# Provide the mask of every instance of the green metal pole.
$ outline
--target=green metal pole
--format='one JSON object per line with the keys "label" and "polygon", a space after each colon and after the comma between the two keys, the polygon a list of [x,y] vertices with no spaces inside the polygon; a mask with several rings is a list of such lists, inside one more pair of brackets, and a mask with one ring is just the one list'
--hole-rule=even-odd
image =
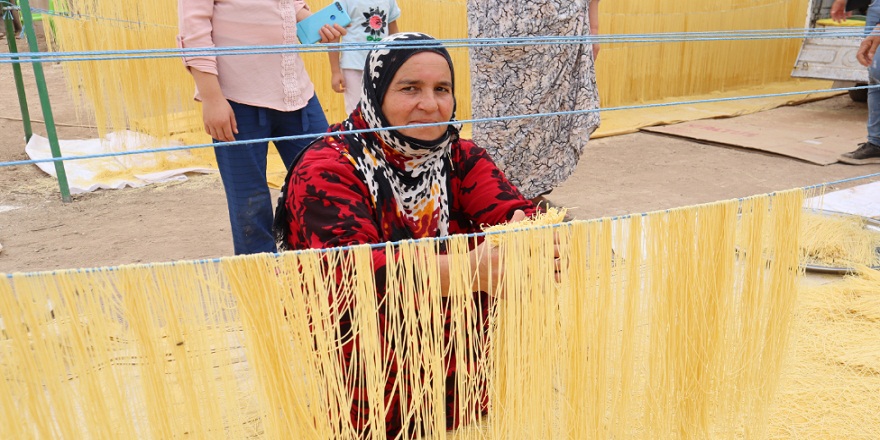
{"label": "green metal pole", "polygon": [[[17,62],[12,64],[16,89],[18,94],[22,119],[24,127],[25,139],[25,144],[29,141],[32,135],[32,130],[27,101],[27,97],[25,92],[22,74],[21,67]],[[4,6],[4,13],[3,14],[9,50],[10,53],[18,53],[15,33],[11,13],[5,8],[9,6]],[[12,60],[17,60],[17,57],[13,57]]]}
{"label": "green metal pole", "polygon": [[[54,119],[52,112],[42,64],[40,61],[32,61],[37,86],[51,151],[54,158],[61,157],[60,147],[58,141]],[[39,48],[33,24],[33,18],[29,3],[29,0],[19,0],[19,5],[21,9],[22,25],[27,37],[30,52],[35,53],[39,52]],[[62,199],[63,203],[72,201],[69,190],[69,187],[63,162],[59,160],[54,162],[55,167]]]}
{"label": "green metal pole", "polygon": [[[43,15],[43,19],[44,25],[48,21],[51,30],[52,36],[53,39],[56,35],[55,27],[54,25],[54,21],[52,18],[51,14]],[[55,11],[54,4],[54,0],[48,0],[48,10],[53,12]]]}

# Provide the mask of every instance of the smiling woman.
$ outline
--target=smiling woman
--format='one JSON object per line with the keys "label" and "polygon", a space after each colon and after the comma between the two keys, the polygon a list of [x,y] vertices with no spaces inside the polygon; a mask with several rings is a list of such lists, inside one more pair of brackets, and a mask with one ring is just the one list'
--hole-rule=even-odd
{"label": "smiling woman", "polygon": [[[391,126],[404,126],[418,124],[426,124],[450,121],[454,110],[455,103],[452,91],[453,87],[451,65],[441,55],[430,52],[423,52],[414,55],[398,70],[386,94],[381,108]],[[441,125],[398,130],[402,134],[423,141],[431,141],[439,138],[447,131],[447,126]]]}
{"label": "smiling woman", "polygon": [[[331,131],[378,129],[382,131],[329,136],[312,144],[290,170],[278,204],[276,227],[281,249],[330,248],[481,232],[481,226],[522,220],[536,212],[536,207],[511,185],[482,148],[460,137],[454,119],[455,104],[452,62],[446,49],[426,34],[409,33],[393,35],[382,40],[388,45],[370,51],[364,71],[364,95],[360,105],[346,120],[331,127]],[[336,307],[340,317],[344,371],[350,373],[351,422],[360,439],[370,436],[370,408],[387,407],[386,434],[391,439],[403,430],[405,439],[424,428],[403,424],[413,405],[422,405],[421,399],[410,396],[405,380],[397,377],[412,377],[422,372],[398,371],[398,362],[392,360],[382,403],[364,391],[368,371],[361,350],[360,336],[351,327],[359,305],[340,299]],[[497,263],[497,250],[480,239],[470,240],[469,261],[476,274],[469,289],[479,307],[471,312],[486,324],[502,269]],[[386,269],[386,261],[397,261],[398,247],[382,247],[371,250],[381,337],[389,360],[405,355],[405,350],[386,337],[388,320],[402,312],[386,299]],[[473,375],[483,353],[474,353],[470,362],[455,363],[454,351],[447,355],[445,410],[447,429],[462,423],[457,403],[457,378]],[[443,298],[425,299],[441,301],[449,324],[450,262],[444,249],[439,251],[436,277],[427,276],[425,283],[439,288]],[[434,123],[440,125],[386,130],[392,127]],[[485,396],[478,396],[482,406],[474,411],[485,411]],[[343,271],[337,268],[340,284],[344,281]]]}

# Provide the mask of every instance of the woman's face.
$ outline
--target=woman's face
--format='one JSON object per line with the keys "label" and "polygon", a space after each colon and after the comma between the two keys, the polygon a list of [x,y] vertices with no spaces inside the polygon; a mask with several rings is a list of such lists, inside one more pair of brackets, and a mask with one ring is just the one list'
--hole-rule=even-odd
{"label": "woman's face", "polygon": [[[394,126],[403,126],[428,123],[447,122],[451,120],[454,104],[451,72],[445,57],[433,52],[420,52],[409,58],[396,73],[384,97],[382,110],[388,122]],[[446,125],[405,129],[398,129],[401,134],[421,141],[432,141],[442,136],[448,130]]]}

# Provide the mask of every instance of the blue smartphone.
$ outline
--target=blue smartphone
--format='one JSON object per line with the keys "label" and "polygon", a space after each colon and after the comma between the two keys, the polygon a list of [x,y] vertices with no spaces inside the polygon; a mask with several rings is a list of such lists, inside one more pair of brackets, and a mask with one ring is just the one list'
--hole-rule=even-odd
{"label": "blue smartphone", "polygon": [[297,24],[297,36],[301,44],[313,44],[319,42],[321,39],[319,31],[324,25],[328,25],[338,24],[343,27],[348,26],[351,22],[351,18],[339,2],[334,2],[329,5],[314,13]]}

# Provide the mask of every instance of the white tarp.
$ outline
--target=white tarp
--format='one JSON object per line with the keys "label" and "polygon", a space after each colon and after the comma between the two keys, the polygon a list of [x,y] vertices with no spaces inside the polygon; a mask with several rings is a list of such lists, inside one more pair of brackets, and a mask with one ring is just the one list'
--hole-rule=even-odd
{"label": "white tarp", "polygon": [[[209,173],[217,171],[210,162],[202,159],[187,150],[168,151],[64,161],[64,166],[71,194],[79,194],[94,191],[98,189],[121,189],[127,187],[140,187],[148,184],[174,180],[186,180],[185,172]],[[60,140],[59,145],[62,157],[67,157],[153,149],[183,145],[179,143],[159,143],[151,136],[131,131],[110,133],[102,139],[72,140]],[[24,149],[32,160],[52,158],[49,141],[45,137],[33,135]],[[36,164],[43,171],[57,178],[54,162],[41,162]]]}
{"label": "white tarp", "polygon": [[812,208],[853,214],[868,217],[880,217],[880,182],[875,182],[857,186],[850,188],[827,193],[823,196],[815,197],[806,200],[805,206]]}

